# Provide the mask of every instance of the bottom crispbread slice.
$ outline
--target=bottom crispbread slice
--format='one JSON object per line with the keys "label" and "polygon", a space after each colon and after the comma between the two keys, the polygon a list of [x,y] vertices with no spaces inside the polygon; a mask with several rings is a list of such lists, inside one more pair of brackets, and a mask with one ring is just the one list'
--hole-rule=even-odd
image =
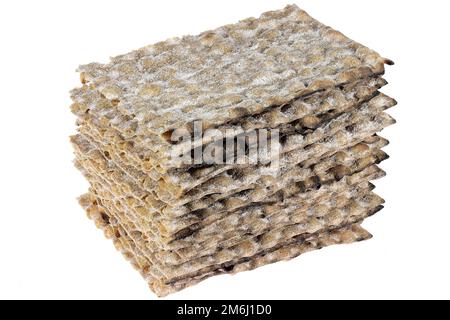
{"label": "bottom crispbread slice", "polygon": [[281,243],[276,247],[271,250],[257,254],[251,257],[247,257],[237,261],[232,264],[222,264],[191,277],[171,282],[166,282],[156,278],[149,274],[148,269],[151,263],[140,251],[124,231],[120,229],[120,226],[113,226],[112,219],[105,210],[98,206],[97,201],[91,194],[85,194],[80,198],[80,202],[90,218],[95,222],[96,226],[104,231],[106,237],[112,240],[116,247],[124,256],[141,274],[148,282],[151,289],[159,296],[163,296],[178,291],[195,284],[212,276],[222,274],[231,274],[254,269],[258,267],[283,260],[288,260],[296,257],[306,252],[322,248],[328,245],[350,243],[365,240],[371,238],[371,234],[362,228],[359,224],[359,222],[335,228],[331,230],[323,230],[314,234],[301,236],[284,245]]}
{"label": "bottom crispbread slice", "polygon": [[243,227],[235,231],[226,233],[226,240],[216,241],[214,247],[207,244],[196,244],[197,250],[191,250],[189,257],[181,257],[178,250],[154,250],[154,243],[145,242],[133,229],[123,215],[121,210],[114,207],[113,201],[97,197],[99,203],[108,213],[116,218],[118,222],[136,244],[154,263],[154,267],[162,273],[168,279],[181,276],[194,271],[209,267],[212,263],[225,262],[245,256],[251,256],[259,251],[270,248],[282,240],[304,233],[311,233],[321,229],[342,224],[350,219],[362,217],[369,211],[381,205],[384,201],[371,191],[366,182],[343,191],[334,192],[313,204],[307,205],[303,208],[292,212],[287,212],[277,216],[264,218],[254,217],[255,222],[243,223]]}
{"label": "bottom crispbread slice", "polygon": [[351,224],[332,230],[327,230],[311,235],[301,237],[289,244],[281,244],[274,250],[258,254],[252,257],[242,259],[234,264],[217,266],[216,269],[200,274],[196,276],[168,284],[164,283],[159,283],[149,284],[151,289],[159,296],[163,296],[183,289],[196,284],[210,277],[223,274],[235,274],[239,272],[248,271],[273,263],[290,260],[304,253],[320,249],[327,246],[338,244],[347,244],[370,239],[372,235],[360,226],[361,221],[357,223]]}
{"label": "bottom crispbread slice", "polygon": [[321,188],[310,193],[306,198],[316,193],[322,194],[323,198],[313,205],[284,216],[271,222],[262,217],[259,223],[245,224],[248,228],[252,228],[253,232],[249,233],[245,230],[239,231],[236,236],[225,241],[214,241],[215,245],[211,246],[209,239],[206,243],[197,243],[189,247],[189,252],[187,256],[185,250],[160,250],[157,242],[145,240],[142,236],[139,226],[135,226],[124,214],[125,208],[117,208],[113,200],[104,198],[100,193],[97,198],[96,190],[92,190],[98,204],[112,217],[111,221],[115,224],[119,224],[121,228],[152,263],[148,270],[157,278],[163,277],[167,280],[210,267],[211,263],[226,262],[245,256],[252,256],[259,250],[265,250],[277,244],[280,240],[293,237],[299,234],[312,233],[321,229],[353,222],[366,215],[369,211],[378,207],[384,202],[380,197],[368,191],[373,188],[366,182],[382,175],[383,171],[375,166],[372,166],[352,176],[345,177],[338,183],[333,184],[333,188]]}
{"label": "bottom crispbread slice", "polygon": [[[293,234],[285,234],[277,232],[273,234],[269,233],[268,239],[264,234],[262,239],[256,239],[243,247],[241,246],[235,248],[225,249],[218,254],[216,258],[203,258],[195,259],[179,266],[164,266],[164,262],[156,261],[156,257],[148,252],[145,247],[135,242],[136,241],[122,226],[115,215],[110,215],[108,211],[101,204],[101,213],[98,220],[111,225],[115,227],[114,234],[121,241],[115,244],[120,248],[127,247],[131,245],[135,248],[135,254],[143,259],[140,263],[143,263],[148,281],[155,284],[168,285],[185,281],[198,277],[205,273],[209,273],[219,268],[238,263],[255,255],[266,253],[279,248],[284,244],[291,244],[296,242],[299,238],[325,230],[338,228],[350,224],[355,223],[373,214],[383,207],[379,205],[364,210],[352,217],[344,218],[337,218],[338,221],[329,225],[312,225],[304,230],[301,225],[297,225],[303,230],[297,231]],[[346,215],[345,211],[340,213]]]}

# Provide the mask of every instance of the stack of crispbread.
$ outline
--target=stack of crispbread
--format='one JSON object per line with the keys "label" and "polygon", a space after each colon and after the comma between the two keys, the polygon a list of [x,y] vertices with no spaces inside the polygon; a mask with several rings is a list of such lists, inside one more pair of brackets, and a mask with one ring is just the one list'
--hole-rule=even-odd
{"label": "stack of crispbread", "polygon": [[[72,137],[76,158],[75,163],[91,184],[89,192],[80,198],[80,202],[95,223],[145,278],[154,292],[161,296],[184,288],[213,275],[248,270],[270,263],[295,257],[302,253],[329,245],[365,240],[371,235],[359,225],[363,220],[381,209],[383,200],[372,191],[374,187],[369,181],[385,175],[377,164],[388,157],[381,149],[389,142],[375,133],[395,122],[384,110],[395,105],[396,101],[377,91],[387,83],[381,76],[390,61],[315,20],[294,5],[282,10],[264,13],[259,19],[252,18],[194,36],[170,39],[114,58],[107,64],[92,63],[80,67],[82,87],[72,90],[72,110],[77,116],[78,134]],[[207,161],[201,156],[210,151],[216,161]],[[262,144],[262,133],[267,134],[266,144]],[[178,132],[190,138],[181,140]]]}

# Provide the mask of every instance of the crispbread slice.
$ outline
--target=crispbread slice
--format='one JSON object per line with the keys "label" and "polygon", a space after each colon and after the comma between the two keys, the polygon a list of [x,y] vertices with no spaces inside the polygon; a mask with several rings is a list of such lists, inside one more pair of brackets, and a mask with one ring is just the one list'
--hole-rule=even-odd
{"label": "crispbread slice", "polygon": [[[139,243],[139,247],[147,252],[149,256],[166,264],[176,265],[190,261],[200,254],[213,254],[219,247],[224,248],[235,246],[260,236],[271,230],[281,230],[279,234],[283,234],[283,230],[290,229],[289,224],[293,224],[303,230],[312,230],[319,226],[313,216],[323,216],[327,206],[331,211],[339,210],[335,216],[331,215],[324,220],[318,221],[325,225],[331,221],[344,218],[355,209],[358,215],[364,210],[365,199],[370,199],[369,204],[374,207],[383,203],[383,199],[373,194],[368,198],[363,195],[374,187],[367,184],[367,180],[377,179],[384,174],[378,167],[372,166],[355,175],[345,177],[338,183],[302,195],[303,200],[298,200],[305,205],[297,209],[284,211],[276,217],[271,215],[270,211],[251,215],[247,217],[245,213],[240,218],[243,224],[238,230],[232,230],[226,233],[221,233],[219,228],[214,236],[209,236],[199,242],[183,239],[171,243],[171,247],[161,247],[161,243],[150,239],[139,230],[143,223],[137,224],[130,219],[126,213],[127,208],[123,206],[117,201],[100,185],[94,185],[92,192],[99,196],[98,201],[116,218],[135,241]],[[348,211],[354,206],[353,196],[361,196],[360,200],[362,205]],[[230,254],[237,253],[233,251],[226,251]],[[208,259],[204,259],[203,263],[207,263]],[[312,214],[309,218],[307,213]],[[335,201],[339,205],[338,209]],[[278,235],[275,240],[281,236]]]}
{"label": "crispbread slice", "polygon": [[[351,141],[356,139],[361,132],[366,131],[370,131],[369,135],[373,134],[394,123],[393,119],[382,111],[395,105],[395,100],[389,98],[383,95],[375,98],[364,104],[359,108],[351,112],[345,113],[335,118],[308,134],[292,134],[281,140],[280,152],[273,156],[279,157],[277,158],[279,168],[288,168],[306,159],[305,155],[315,156],[312,154],[317,151],[314,147],[319,148],[328,145],[336,147],[348,144]],[[217,188],[208,188],[203,184],[198,186],[194,189],[190,189],[182,180],[177,180],[178,184],[171,183],[161,179],[155,189],[158,198],[166,203],[181,204],[190,199],[194,200],[209,192],[226,192],[226,190],[231,190],[239,185],[253,181],[251,177],[274,174],[274,169],[267,164],[259,163],[259,164],[242,168],[238,167],[239,175],[231,176],[224,172],[215,176],[211,179],[207,180],[209,187],[213,179],[216,184]],[[234,169],[233,165],[228,169]],[[258,151],[265,153],[262,149]],[[318,143],[324,140],[323,144]]]}
{"label": "crispbread slice", "polygon": [[[296,172],[291,172],[284,175],[284,184],[279,180],[276,184],[265,181],[267,185],[257,190],[247,190],[233,197],[226,198],[219,202],[213,203],[210,207],[198,210],[177,219],[170,219],[163,217],[147,216],[140,204],[136,204],[140,198],[136,197],[131,203],[129,192],[113,192],[115,199],[123,199],[128,209],[134,212],[133,216],[139,216],[134,220],[138,225],[140,221],[146,221],[141,231],[146,232],[152,228],[157,229],[160,240],[165,239],[166,243],[183,235],[190,234],[201,228],[227,216],[230,218],[234,215],[239,214],[236,210],[245,208],[251,205],[272,205],[276,203],[283,203],[283,200],[305,189],[314,188],[318,185],[329,183],[335,179],[339,179],[346,175],[359,171],[372,164],[381,162],[388,156],[378,149],[388,144],[385,139],[377,137],[369,144],[361,143],[312,163],[311,167],[298,168]],[[77,153],[78,166],[87,172],[87,177],[89,181],[102,184],[105,188],[118,190],[124,184],[119,180],[110,178],[111,169],[105,170],[100,170],[91,162],[96,160],[87,154]]]}
{"label": "crispbread slice", "polygon": [[205,272],[192,277],[174,282],[166,282],[159,278],[155,277],[149,272],[152,262],[137,248],[135,244],[118,224],[111,223],[114,219],[108,216],[108,213],[98,206],[94,197],[90,194],[86,194],[80,198],[80,202],[85,209],[89,217],[95,222],[96,226],[104,231],[106,237],[112,240],[118,251],[120,251],[124,256],[141,274],[148,282],[150,287],[157,295],[162,296],[178,291],[195,284],[211,276],[226,273],[234,273],[253,269],[264,265],[282,260],[288,260],[309,251],[333,244],[348,243],[365,240],[371,238],[371,235],[356,223],[331,230],[327,230],[311,235],[305,235],[294,239],[291,243],[284,245],[280,243],[278,248],[255,255],[252,257],[241,259],[233,264],[224,264],[216,266]]}
{"label": "crispbread slice", "polygon": [[234,264],[225,264],[205,273],[198,275],[194,277],[173,282],[166,284],[160,282],[150,283],[150,287],[160,296],[166,295],[193,285],[212,276],[224,274],[235,274],[239,272],[248,271],[269,264],[281,261],[286,261],[294,258],[304,253],[331,245],[340,244],[348,244],[369,239],[373,236],[360,226],[358,222],[344,227],[328,231],[321,232],[317,234],[306,237],[300,237],[293,242],[285,245],[280,244],[279,248],[259,254],[249,258],[244,258]]}
{"label": "crispbread slice", "polygon": [[[285,170],[275,179],[261,179],[260,183],[254,187],[232,193],[226,198],[224,193],[220,196],[203,198],[189,206],[180,207],[177,212],[186,212],[182,219],[176,219],[179,226],[186,226],[198,222],[200,218],[204,219],[207,215],[206,207],[209,207],[217,213],[238,208],[238,205],[244,202],[260,202],[282,189],[289,190],[289,185],[295,182],[307,184],[318,179],[324,181],[334,176],[338,178],[347,173],[352,165],[360,168],[375,160],[382,161],[385,157],[384,153],[375,150],[380,149],[389,143],[386,139],[375,136],[368,139],[367,143],[359,143],[342,149],[337,152],[333,149],[319,157],[311,157],[290,170]],[[146,203],[143,199],[152,196],[129,180],[127,174],[119,168],[91,145],[89,141],[80,136],[76,136],[72,139],[77,155],[77,161],[95,177],[102,177],[110,186],[114,186],[117,190],[123,189],[125,193],[119,194],[115,193],[116,197],[126,198],[129,206],[138,210],[139,215],[145,215],[163,225],[161,232],[164,234],[177,232],[171,226],[173,221],[164,215],[151,215],[152,209],[147,207],[152,205]]]}
{"label": "crispbread slice", "polygon": [[[321,153],[328,152],[327,148],[336,148],[362,139],[361,135],[368,136],[395,122],[388,114],[373,115],[395,104],[395,100],[382,96],[363,106],[358,111],[352,114],[345,114],[329,123],[325,127],[306,136],[300,135],[292,135],[288,137],[284,150],[292,150],[281,155],[279,166],[283,168],[290,168],[309,158],[313,158]],[[158,209],[166,207],[178,207],[190,202],[198,200],[212,193],[227,193],[246,185],[254,184],[260,177],[269,175],[274,177],[280,173],[279,171],[272,172],[267,166],[260,164],[259,166],[240,169],[240,174],[234,176],[224,172],[209,180],[208,185],[201,185],[190,191],[181,198],[182,188],[161,180],[152,194],[147,197],[152,206]],[[134,182],[146,189],[152,191],[144,177]],[[304,151],[300,146],[308,146]],[[299,146],[296,150],[293,145]],[[138,177],[129,177],[133,180]],[[170,213],[169,208],[165,211]],[[226,165],[222,167],[227,169]]]}
{"label": "crispbread slice", "polygon": [[[349,39],[338,32],[320,23],[295,6],[289,6],[282,10],[266,13],[257,19],[249,19],[195,36],[170,39],[112,59],[109,64],[89,64],[78,68],[82,73],[82,80],[90,90],[96,90],[113,102],[120,111],[130,119],[134,119],[132,124],[119,120],[117,124],[121,131],[132,136],[138,131],[144,134],[155,134],[159,137],[154,146],[162,154],[167,153],[173,147],[165,138],[172,130],[184,127],[190,129],[191,122],[202,118],[207,128],[222,124],[246,114],[256,114],[274,105],[283,105],[297,98],[320,90],[384,72],[384,64],[392,62],[381,57],[375,52]],[[94,112],[95,105],[87,107]]]}
{"label": "crispbread slice", "polygon": [[[129,219],[125,213],[126,208],[117,207],[117,201],[105,200],[109,198],[106,195],[103,200],[97,199],[97,202],[107,207],[107,211],[113,215],[114,223],[120,223],[124,229],[136,243],[139,243],[139,247],[146,252],[150,260],[163,265],[175,265],[189,261],[199,256],[199,254],[206,255],[214,254],[223,242],[217,242],[211,246],[211,241],[204,243],[199,243],[177,250],[168,250],[162,249],[157,241],[150,241],[140,232],[138,227]],[[310,211],[319,213],[324,211],[320,208],[322,203],[326,204],[334,210],[336,206],[333,201],[337,201],[335,196],[330,196],[330,194],[344,194],[345,200],[339,200],[339,208],[345,208],[345,201],[353,202],[351,196],[359,194],[364,199],[364,195],[365,189],[371,190],[373,186],[364,186],[365,181],[378,178],[384,173],[374,165],[357,174],[344,178],[337,183],[327,186],[323,186],[319,190],[310,192],[304,195],[304,199],[310,199],[315,193],[318,200],[314,205],[315,211]],[[244,241],[247,241],[260,236],[271,230],[270,226],[259,233],[253,235],[244,233],[239,237],[230,240],[226,243],[230,246],[238,245]],[[326,224],[328,220],[311,220],[309,223],[300,223],[300,228],[305,228],[310,231],[318,228],[317,221]],[[345,211],[339,211],[340,214],[328,218],[337,223],[341,219],[345,218],[350,212]],[[294,214],[291,218],[295,225],[296,218],[305,219],[304,210],[300,210],[296,216]],[[372,204],[376,205],[380,204],[384,201],[375,195],[370,197]],[[270,245],[272,241],[280,237],[275,236],[263,241],[263,245]],[[232,254],[237,252],[230,250],[221,252],[226,252]],[[271,229],[277,230],[276,223]],[[204,262],[198,261],[198,263],[204,263],[209,259],[203,259]],[[357,183],[362,186],[356,188]],[[311,210],[311,208],[305,208],[305,210]],[[359,214],[361,210],[357,209]]]}
{"label": "crispbread slice", "polygon": [[[336,213],[326,220],[313,217],[307,219],[307,222],[295,224],[264,233],[259,237],[248,239],[230,247],[226,247],[217,251],[213,254],[192,259],[187,262],[177,265],[167,266],[164,261],[159,261],[153,252],[148,250],[148,247],[143,245],[141,240],[137,238],[135,234],[129,232],[126,225],[122,224],[121,220],[116,220],[144,254],[153,263],[149,271],[154,277],[172,281],[190,277],[218,264],[231,263],[236,260],[256,254],[257,252],[269,249],[286,239],[295,237],[302,234],[314,233],[320,230],[358,221],[376,212],[381,209],[379,197],[358,196],[355,198],[349,198],[345,201],[349,203],[357,203],[362,204],[350,212],[344,207],[334,209]],[[102,208],[117,219],[115,208],[104,202],[99,202]]]}
{"label": "crispbread slice", "polygon": [[[138,143],[138,137],[130,141],[126,141],[121,138],[115,130],[107,127],[98,128],[80,119],[79,131],[88,138],[99,149],[107,153],[118,166],[124,168],[133,178],[144,183],[148,190],[154,190],[161,179],[167,184],[181,186],[185,190],[189,190],[236,165],[230,165],[226,166],[220,165],[186,169],[173,169],[165,174],[161,174],[156,169],[147,169],[148,160],[141,160],[147,158],[146,154],[141,154],[136,151],[135,147]],[[284,136],[297,131],[304,131],[304,135],[309,134],[312,128],[317,128],[345,110],[351,110],[357,107],[361,101],[365,101],[377,94],[375,88],[363,90],[364,87],[356,86],[359,88],[354,91],[350,90],[344,94],[340,92],[327,97],[324,97],[325,101],[316,97],[310,97],[300,104],[308,106],[307,108],[322,113],[315,115],[311,113],[307,116],[303,117],[301,121],[295,121],[287,124],[279,128],[280,134]],[[374,103],[377,101],[388,100],[390,104],[395,104],[395,100],[390,100],[382,94],[381,96],[371,102]],[[341,95],[350,96],[348,101],[344,99]],[[151,142],[146,142],[145,146],[151,146]],[[353,100],[356,95],[358,100]],[[303,127],[306,123],[309,127]]]}
{"label": "crispbread slice", "polygon": [[[268,128],[279,128],[282,132],[286,125],[294,122],[300,124],[315,125],[322,115],[330,117],[330,112],[337,113],[343,110],[349,110],[368,100],[375,95],[377,90],[387,83],[384,79],[377,77],[371,77],[335,88],[330,88],[305,97],[297,99],[286,105],[270,108],[259,114],[246,116],[236,120],[232,123],[223,125],[214,129],[221,131],[224,136],[233,136],[257,129]],[[78,99],[79,103],[72,106],[79,109],[80,104],[89,105],[96,103],[102,105],[102,116],[97,116],[91,111],[83,113],[80,117],[80,130],[86,134],[90,131],[97,141],[107,144],[108,152],[112,154],[120,153],[122,158],[126,158],[130,164],[145,172],[155,180],[161,179],[161,174],[157,169],[162,161],[165,167],[189,166],[183,163],[179,164],[173,163],[176,159],[158,159],[159,154],[152,150],[155,138],[151,136],[144,137],[137,135],[126,140],[114,127],[114,122],[111,126],[110,122],[118,117],[118,110],[112,104],[105,108],[109,101],[94,91],[81,90]],[[184,144],[180,143],[173,147],[172,155],[181,155],[189,151],[193,146],[204,145],[212,141],[213,135],[203,134],[198,141],[194,135],[189,142]],[[177,175],[180,170],[174,169],[169,169],[167,175]],[[202,173],[192,174],[198,176]]]}
{"label": "crispbread slice", "polygon": [[150,249],[153,245],[139,237],[135,238],[136,231],[132,231],[134,225],[123,215],[119,215],[123,208],[114,204],[112,200],[104,199],[105,193],[92,188],[92,192],[101,197],[97,198],[102,207],[114,215],[135,241],[137,245],[156,261],[165,266],[162,270],[163,274],[169,277],[182,275],[185,268],[203,268],[211,261],[219,259],[233,259],[241,254],[248,254],[263,247],[271,247],[286,237],[291,237],[296,234],[307,232],[341,223],[343,220],[364,214],[373,209],[382,207],[384,200],[370,191],[372,187],[365,182],[353,187],[327,194],[308,203],[305,203],[297,209],[291,207],[275,213],[260,213],[250,212],[248,216],[245,212],[240,219],[245,224],[238,228],[230,230],[230,226],[225,223],[221,224],[229,230],[222,233],[217,231],[203,243],[195,243],[196,252],[189,247],[176,250],[166,250]]}

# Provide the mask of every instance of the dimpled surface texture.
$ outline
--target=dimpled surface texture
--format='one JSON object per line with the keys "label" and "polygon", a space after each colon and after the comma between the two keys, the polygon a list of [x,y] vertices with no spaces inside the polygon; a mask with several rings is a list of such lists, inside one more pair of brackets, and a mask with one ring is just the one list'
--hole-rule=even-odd
{"label": "dimpled surface texture", "polygon": [[[71,91],[71,110],[77,117],[77,134],[70,137],[75,153],[75,165],[90,183],[90,189],[78,199],[87,215],[133,266],[138,270],[159,297],[191,286],[212,276],[246,271],[278,261],[291,259],[303,253],[331,245],[367,240],[372,236],[360,226],[363,220],[382,210],[384,200],[373,191],[375,187],[370,181],[383,177],[386,173],[377,165],[389,156],[382,150],[389,142],[377,133],[396,122],[386,111],[398,102],[379,91],[387,82],[382,78],[385,64],[393,64],[389,60],[314,19],[293,4],[281,10],[263,13],[259,18],[250,18],[193,36],[169,39],[113,58],[107,64],[93,63],[79,67],[81,86]],[[252,157],[267,153],[269,146],[261,147],[258,140],[248,141],[246,147],[258,146],[256,155],[245,154],[246,163],[207,164],[181,163],[180,156],[193,157],[194,148],[209,148],[216,143],[206,129],[214,129],[234,139],[253,130],[278,130],[280,140],[270,139],[270,146],[277,146],[278,154],[252,162]],[[171,141],[172,132],[178,129],[186,130],[192,141]],[[235,149],[222,146],[218,152],[235,157]],[[193,123],[198,120],[202,123],[203,134],[195,135]]]}

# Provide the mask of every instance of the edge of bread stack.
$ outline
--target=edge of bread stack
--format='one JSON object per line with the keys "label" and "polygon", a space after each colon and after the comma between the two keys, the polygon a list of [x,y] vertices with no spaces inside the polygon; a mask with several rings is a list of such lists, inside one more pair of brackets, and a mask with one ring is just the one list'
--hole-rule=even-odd
{"label": "edge of bread stack", "polygon": [[[348,243],[369,239],[371,235],[361,227],[361,221],[381,210],[384,200],[373,192],[374,186],[370,181],[382,177],[386,173],[376,165],[388,157],[382,149],[389,142],[376,133],[396,122],[384,111],[397,103],[379,91],[387,82],[383,79],[384,65],[393,62],[315,20],[293,4],[281,10],[270,12],[194,36],[169,39],[111,59],[107,64],[93,63],[79,67],[82,85],[71,92],[73,113],[77,116],[77,134],[71,137],[75,152],[75,164],[90,183],[90,190],[78,200],[87,214],[141,274],[159,297],[175,292],[215,275],[249,270],[274,262],[291,259],[303,253],[330,245]],[[195,122],[201,122],[203,133],[212,130],[233,141],[252,132],[277,132],[277,142],[273,135],[270,144],[277,146],[277,157],[254,162],[249,154],[244,154],[245,162],[199,163],[179,160],[194,159],[195,150],[206,151],[218,145],[213,135],[195,133]],[[234,148],[227,148],[220,144],[220,158],[236,157]],[[180,129],[192,139],[182,141],[171,139]],[[246,150],[259,145],[260,140],[246,139]]]}

